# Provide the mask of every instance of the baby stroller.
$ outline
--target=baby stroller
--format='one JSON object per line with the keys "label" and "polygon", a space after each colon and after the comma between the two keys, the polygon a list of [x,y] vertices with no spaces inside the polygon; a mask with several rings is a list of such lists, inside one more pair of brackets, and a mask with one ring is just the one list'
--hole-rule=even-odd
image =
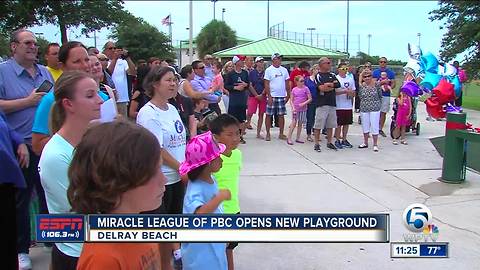
{"label": "baby stroller", "polygon": [[[418,97],[413,97],[412,99],[411,97],[412,103],[412,112],[410,118],[410,125],[406,127],[406,132],[413,132],[418,136],[420,133],[420,124],[417,120],[417,113],[416,111],[418,103]],[[391,118],[390,131],[390,135],[392,139],[397,139],[399,138],[394,138],[394,136],[393,132],[396,126],[396,120],[398,108],[397,100],[396,98],[393,104],[393,109],[394,113]]]}

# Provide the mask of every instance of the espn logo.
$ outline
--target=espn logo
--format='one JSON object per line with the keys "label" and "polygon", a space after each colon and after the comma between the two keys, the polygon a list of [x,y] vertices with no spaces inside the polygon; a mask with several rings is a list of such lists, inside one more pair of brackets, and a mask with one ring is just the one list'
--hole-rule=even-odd
{"label": "espn logo", "polygon": [[84,219],[82,218],[71,218],[49,217],[42,217],[39,221],[39,229],[42,230],[80,230],[83,228]]}

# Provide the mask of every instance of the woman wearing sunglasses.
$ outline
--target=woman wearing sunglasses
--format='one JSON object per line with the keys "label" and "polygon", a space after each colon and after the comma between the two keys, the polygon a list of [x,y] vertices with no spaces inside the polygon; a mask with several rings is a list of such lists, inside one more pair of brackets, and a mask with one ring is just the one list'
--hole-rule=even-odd
{"label": "woman wearing sunglasses", "polygon": [[368,143],[369,133],[373,134],[372,135],[373,141],[373,149],[375,152],[379,152],[378,145],[379,123],[380,116],[380,112],[382,101],[382,91],[380,86],[377,81],[372,78],[372,72],[369,70],[364,70],[362,73],[364,83],[360,85],[359,93],[358,94],[360,98],[360,110],[362,122],[362,126],[364,137],[364,142],[358,147],[362,149],[368,147]]}

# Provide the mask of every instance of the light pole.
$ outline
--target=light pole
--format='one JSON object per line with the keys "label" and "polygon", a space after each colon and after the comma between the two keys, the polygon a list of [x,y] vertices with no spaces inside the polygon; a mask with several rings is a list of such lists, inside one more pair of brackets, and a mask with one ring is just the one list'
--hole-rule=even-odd
{"label": "light pole", "polygon": [[213,1],[213,19],[214,21],[216,19],[216,15],[215,17],[216,13],[216,10],[215,5],[218,0],[211,0],[212,3]]}
{"label": "light pole", "polygon": [[267,37],[268,37],[270,36],[269,29],[270,28],[269,23],[269,0],[267,0]]}
{"label": "light pole", "polygon": [[310,28],[307,28],[307,31],[310,31],[311,39],[311,45],[313,48],[313,31],[317,29],[313,27]]}
{"label": "light pole", "polygon": [[190,0],[189,3],[189,53],[190,51],[189,58],[189,63],[192,63],[193,61],[193,21],[193,0]]}
{"label": "light pole", "polygon": [[418,41],[418,45],[419,49],[420,47],[421,41],[420,43],[421,39],[421,33],[417,33]]}
{"label": "light pole", "polygon": [[224,21],[224,14],[226,11],[226,9],[224,8],[222,8],[222,21]]}
{"label": "light pole", "polygon": [[347,0],[347,28],[346,45],[346,52],[349,58],[349,0]]}
{"label": "light pole", "polygon": [[368,55],[370,55],[370,42],[372,35],[370,34],[368,34]]}

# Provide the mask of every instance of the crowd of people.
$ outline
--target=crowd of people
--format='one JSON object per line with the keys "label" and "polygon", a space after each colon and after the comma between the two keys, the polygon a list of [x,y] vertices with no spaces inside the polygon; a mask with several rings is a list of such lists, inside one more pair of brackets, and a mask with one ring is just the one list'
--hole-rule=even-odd
{"label": "crowd of people", "polygon": [[[323,57],[314,65],[302,60],[290,71],[282,65],[282,55],[274,51],[270,57],[271,65],[267,67],[263,57],[237,55],[224,64],[209,55],[179,69],[167,61],[155,57],[135,63],[126,49],[118,48],[113,41],[106,42],[102,53],[95,47],[86,48],[81,42],[71,41],[62,45],[50,43],[45,52],[46,66],[38,64],[38,48],[34,33],[21,28],[11,34],[11,57],[0,65],[0,148],[2,172],[0,184],[0,197],[4,200],[7,212],[16,222],[2,222],[5,231],[14,232],[6,241],[9,248],[7,264],[15,268],[30,269],[30,222],[29,207],[34,189],[38,199],[41,213],[110,213],[125,214],[142,213],[189,214],[220,213],[240,214],[238,178],[242,167],[242,152],[236,147],[246,143],[244,135],[251,129],[253,116],[257,114],[256,139],[272,141],[271,128],[279,127],[278,138],[290,145],[306,143],[301,134],[306,127],[306,140],[313,143],[313,150],[320,152],[321,133],[326,135],[326,148],[334,150],[354,147],[348,140],[348,131],[353,122],[354,109],[360,113],[364,141],[358,148],[369,148],[369,137],[373,138],[373,151],[379,151],[378,135],[386,136],[383,130],[386,116],[390,108],[390,94],[395,85],[395,73],[387,67],[387,59],[382,57],[376,70],[368,62],[358,71],[343,61],[334,68],[331,58]],[[234,269],[233,251],[237,243],[195,243],[141,244],[55,243],[52,248],[51,269]],[[411,99],[402,93],[398,98],[397,132],[402,144],[406,144],[405,129],[412,112]],[[118,115],[115,121],[100,124],[102,103],[114,98]],[[285,117],[291,105],[291,123],[285,131]],[[54,85],[50,90],[38,91],[46,80]]]}

